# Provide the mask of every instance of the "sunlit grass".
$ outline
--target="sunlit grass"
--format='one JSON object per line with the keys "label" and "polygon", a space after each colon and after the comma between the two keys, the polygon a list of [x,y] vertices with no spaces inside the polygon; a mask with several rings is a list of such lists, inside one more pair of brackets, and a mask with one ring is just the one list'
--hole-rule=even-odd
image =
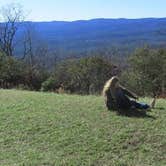
{"label": "sunlit grass", "polygon": [[[144,117],[133,117],[119,116],[114,112],[110,112],[105,109],[102,97],[96,96],[61,95],[59,95],[52,93],[46,93],[22,91],[10,90],[0,90],[0,165],[4,166],[23,165],[31,165],[35,166],[48,165],[52,166],[67,165],[72,166],[79,165],[118,166],[128,166],[166,165],[166,100],[158,100],[155,109],[147,113],[150,116]],[[142,101],[149,103],[151,99],[145,98]]]}

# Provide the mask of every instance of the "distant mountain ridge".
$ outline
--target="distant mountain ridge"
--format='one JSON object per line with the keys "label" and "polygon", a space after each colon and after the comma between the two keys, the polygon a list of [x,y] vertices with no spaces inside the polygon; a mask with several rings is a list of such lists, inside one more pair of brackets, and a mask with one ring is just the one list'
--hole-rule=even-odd
{"label": "distant mountain ridge", "polygon": [[70,52],[82,53],[85,52],[98,49],[102,49],[115,47],[122,50],[129,52],[134,49],[142,46],[145,44],[155,47],[165,46],[166,42],[166,18],[154,18],[132,19],[125,19],[103,19],[81,20],[69,22],[65,21],[37,22],[30,22],[37,32],[47,44],[51,50],[58,50],[61,52],[62,56]]}

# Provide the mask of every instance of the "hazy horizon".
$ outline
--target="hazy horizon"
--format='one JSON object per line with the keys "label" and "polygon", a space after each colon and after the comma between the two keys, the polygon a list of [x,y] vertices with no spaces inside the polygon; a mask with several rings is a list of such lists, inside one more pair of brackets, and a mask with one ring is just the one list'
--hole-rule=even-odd
{"label": "hazy horizon", "polygon": [[12,3],[17,3],[21,4],[27,13],[26,21],[44,22],[53,21],[68,21],[87,20],[104,18],[105,19],[117,19],[121,18],[130,19],[153,18],[165,18],[166,16],[166,11],[165,9],[166,1],[162,0],[155,0],[147,1],[141,0],[137,1],[129,0],[125,0],[125,3],[120,0],[90,0],[92,1],[86,0],[72,0],[68,1],[64,0],[49,0],[45,1],[37,0],[0,0],[0,7]]}
{"label": "hazy horizon", "polygon": [[146,17],[142,18],[95,18],[85,19],[71,20],[38,20],[40,21],[36,20],[33,21],[29,20],[24,21],[27,22],[71,22],[84,21],[99,20],[103,20],[101,19],[106,20],[119,20],[121,19],[124,20],[122,19],[127,20],[137,20],[141,19],[139,20],[144,19],[166,19],[166,17]]}

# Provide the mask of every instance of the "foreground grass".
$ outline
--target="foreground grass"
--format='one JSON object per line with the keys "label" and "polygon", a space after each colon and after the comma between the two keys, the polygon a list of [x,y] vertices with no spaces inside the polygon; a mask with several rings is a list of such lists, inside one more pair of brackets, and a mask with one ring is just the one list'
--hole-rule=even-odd
{"label": "foreground grass", "polygon": [[[107,111],[104,106],[103,101],[101,97],[89,96],[65,95],[58,95],[51,93],[45,93],[10,90],[0,90],[0,165],[4,166],[25,165],[39,166],[44,165],[50,166],[69,165],[73,166],[77,165],[112,166],[145,166],[152,165],[157,166],[162,165],[162,166],[166,165],[166,101],[162,100],[158,101],[156,109],[149,113],[150,116],[138,118],[139,117],[133,117],[119,116],[112,112]],[[148,103],[150,99],[143,99]]]}

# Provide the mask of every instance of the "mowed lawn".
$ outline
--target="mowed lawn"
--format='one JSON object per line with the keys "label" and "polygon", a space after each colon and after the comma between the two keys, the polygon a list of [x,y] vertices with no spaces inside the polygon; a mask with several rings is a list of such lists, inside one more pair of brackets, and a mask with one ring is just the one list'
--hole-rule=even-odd
{"label": "mowed lawn", "polygon": [[[79,166],[83,165],[88,166],[166,166],[166,100],[162,99],[157,101],[157,108],[146,114],[149,116],[141,117],[130,117],[117,115],[115,112],[110,112],[106,110],[103,102],[103,98],[98,96],[59,95],[52,93],[33,92],[12,90],[0,90],[0,165],[5,166],[31,166]],[[151,99],[142,99],[142,101],[150,102]]]}

